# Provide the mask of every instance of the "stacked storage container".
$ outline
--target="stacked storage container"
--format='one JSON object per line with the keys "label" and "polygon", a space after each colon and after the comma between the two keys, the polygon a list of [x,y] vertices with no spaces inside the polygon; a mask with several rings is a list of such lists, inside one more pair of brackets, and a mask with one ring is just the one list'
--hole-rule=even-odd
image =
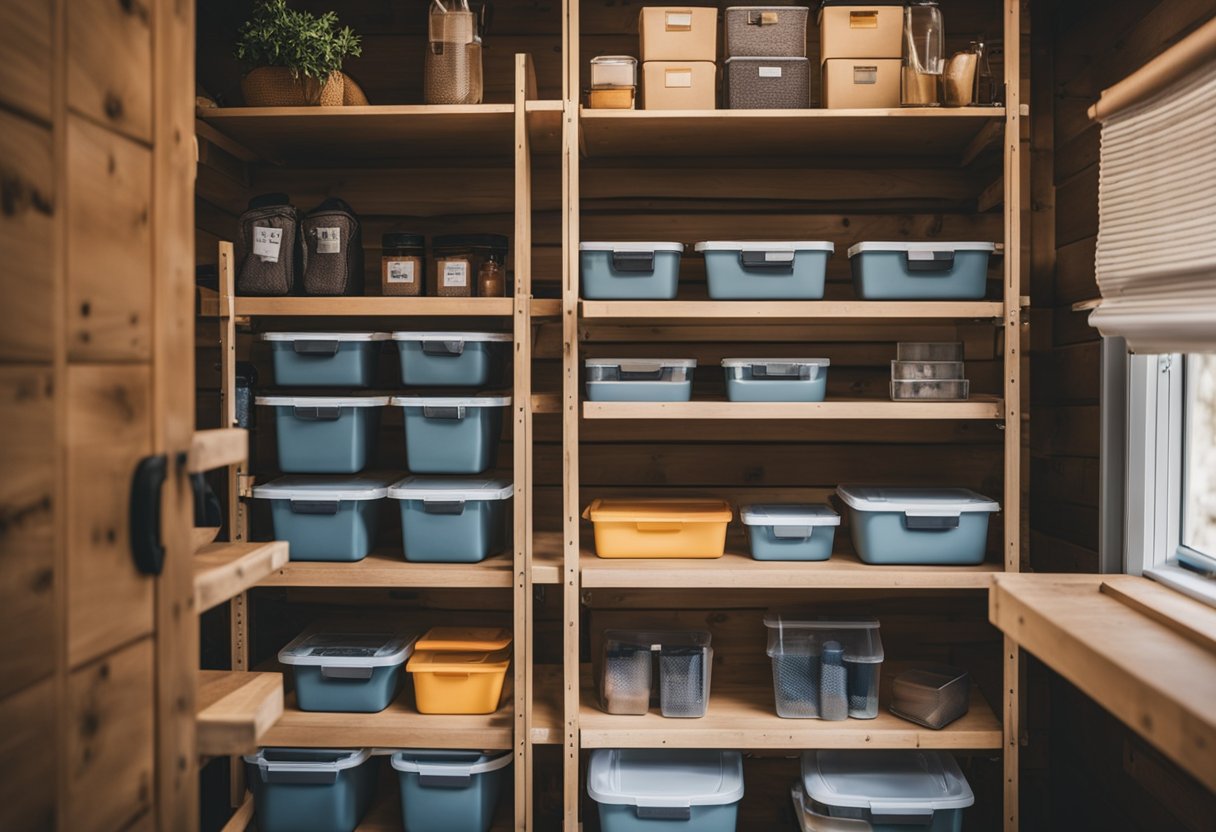
{"label": "stacked storage container", "polygon": [[717,8],[647,7],[640,10],[639,31],[643,81],[643,108],[653,110],[716,110]]}
{"label": "stacked storage container", "polygon": [[413,677],[417,710],[424,714],[490,714],[497,710],[503,692],[506,673],[511,661],[512,634],[506,629],[490,628],[434,627],[417,643],[406,669]]}
{"label": "stacked storage container", "polygon": [[254,798],[257,828],[261,832],[354,832],[374,799],[378,776],[377,761],[366,748],[357,750],[262,748],[255,754],[244,756],[246,776]]}
{"label": "stacked storage container", "polygon": [[587,794],[598,806],[601,832],[733,832],[737,829],[738,807],[744,793],[742,754],[737,751],[649,749],[598,749],[591,753],[587,771]]}
{"label": "stacked storage container", "polygon": [[303,711],[373,713],[385,710],[395,697],[403,679],[402,670],[418,639],[419,632],[378,633],[328,632],[323,626],[301,634],[278,653],[279,662],[292,667],[298,706]]}
{"label": "stacked storage container", "polygon": [[443,830],[447,832],[486,832],[490,829],[501,792],[503,779],[510,771],[512,751],[484,753],[477,751],[442,750],[407,750],[392,754],[391,765],[398,778],[401,795],[403,827],[409,832],[425,830]]}
{"label": "stacked storage container", "polygon": [[729,109],[801,109],[809,106],[810,71],[806,50],[806,32],[809,9],[803,6],[728,7],[725,13],[725,100]]}
{"label": "stacked storage container", "polygon": [[895,108],[901,105],[901,69],[904,28],[904,0],[871,0],[865,3],[854,0],[823,0],[819,16],[822,70],[822,103],[825,108],[865,109],[870,108]]}
{"label": "stacked storage container", "polygon": [[890,391],[892,400],[908,400],[963,401],[969,397],[969,382],[966,378],[963,360],[963,344],[959,342],[902,342],[897,345],[897,358],[891,362],[892,379]]}

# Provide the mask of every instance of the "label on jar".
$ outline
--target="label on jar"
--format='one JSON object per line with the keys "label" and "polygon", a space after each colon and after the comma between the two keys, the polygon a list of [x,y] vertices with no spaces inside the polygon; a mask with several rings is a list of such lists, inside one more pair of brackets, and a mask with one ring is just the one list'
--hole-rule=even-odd
{"label": "label on jar", "polygon": [[443,261],[441,265],[441,283],[443,287],[466,287],[468,284],[468,277],[469,265],[467,261],[461,260],[457,261]]}
{"label": "label on jar", "polygon": [[387,264],[387,281],[391,283],[404,283],[411,284],[415,282],[415,261],[411,260],[390,260]]}
{"label": "label on jar", "polygon": [[277,263],[279,259],[283,230],[279,228],[260,226],[253,226],[253,254],[263,262]]}
{"label": "label on jar", "polygon": [[341,250],[341,229],[337,227],[318,227],[316,230],[317,248],[317,253],[322,254],[338,254]]}

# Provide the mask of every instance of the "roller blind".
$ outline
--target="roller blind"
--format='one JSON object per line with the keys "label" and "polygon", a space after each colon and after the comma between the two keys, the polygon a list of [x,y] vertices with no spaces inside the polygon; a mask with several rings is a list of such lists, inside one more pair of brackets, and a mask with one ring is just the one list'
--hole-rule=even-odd
{"label": "roller blind", "polygon": [[1210,61],[1150,97],[1107,117],[1102,124],[1099,193],[1099,228],[1096,250],[1096,275],[1103,301],[1089,321],[1105,336],[1123,336],[1134,353],[1216,352],[1216,61]]}

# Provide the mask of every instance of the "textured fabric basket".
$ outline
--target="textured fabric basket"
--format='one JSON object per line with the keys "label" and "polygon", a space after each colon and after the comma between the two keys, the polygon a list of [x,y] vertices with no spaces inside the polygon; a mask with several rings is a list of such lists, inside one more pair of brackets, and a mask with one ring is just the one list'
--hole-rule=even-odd
{"label": "textured fabric basket", "polygon": [[288,203],[285,194],[270,194],[252,199],[249,208],[240,218],[235,254],[238,265],[236,292],[240,295],[288,295],[294,290],[301,252],[298,247],[298,218],[296,209]]}
{"label": "textured fabric basket", "polygon": [[809,58],[735,57],[725,61],[726,102],[728,109],[805,109],[809,102]]}
{"label": "textured fabric basket", "polygon": [[347,202],[337,198],[329,198],[302,218],[300,230],[305,252],[302,285],[305,294],[327,296],[354,295],[363,294],[363,252],[360,221]]}
{"label": "textured fabric basket", "polygon": [[807,24],[809,9],[804,6],[746,6],[726,8],[724,18],[726,58],[745,57],[805,57]]}
{"label": "textured fabric basket", "polygon": [[301,106],[317,105],[324,106],[338,106],[344,103],[345,78],[341,72],[332,72],[323,85],[315,79],[302,77],[296,78],[289,67],[257,67],[241,79],[241,89],[246,105],[252,107]]}

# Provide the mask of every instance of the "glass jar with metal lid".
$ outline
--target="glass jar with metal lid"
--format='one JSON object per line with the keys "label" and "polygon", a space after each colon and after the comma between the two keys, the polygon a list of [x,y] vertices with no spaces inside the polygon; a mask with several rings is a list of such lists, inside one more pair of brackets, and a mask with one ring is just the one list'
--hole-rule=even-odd
{"label": "glass jar with metal lid", "polygon": [[[437,235],[433,241],[432,294],[445,297],[475,297],[478,277],[484,265],[489,261],[500,265],[506,262],[510,241],[506,235],[490,234]],[[502,280],[502,293],[506,294],[506,280]]]}
{"label": "glass jar with metal lid", "polygon": [[386,296],[418,296],[423,294],[423,289],[425,270],[425,240],[423,235],[404,232],[389,232],[382,235],[382,255],[381,262],[382,294]]}

